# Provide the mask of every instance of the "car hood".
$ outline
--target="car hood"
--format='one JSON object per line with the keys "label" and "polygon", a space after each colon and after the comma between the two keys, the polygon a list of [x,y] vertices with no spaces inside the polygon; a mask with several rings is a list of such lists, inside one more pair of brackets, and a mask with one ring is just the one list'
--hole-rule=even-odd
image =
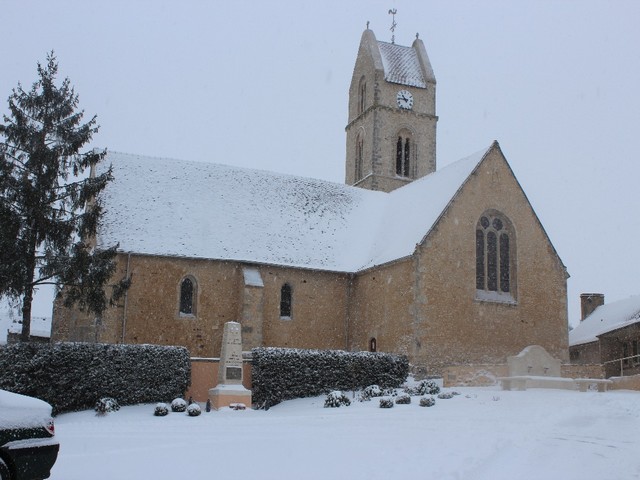
{"label": "car hood", "polygon": [[10,392],[4,390],[0,390],[0,428],[25,428],[40,427],[46,424],[51,418],[52,407],[47,402],[31,397]]}

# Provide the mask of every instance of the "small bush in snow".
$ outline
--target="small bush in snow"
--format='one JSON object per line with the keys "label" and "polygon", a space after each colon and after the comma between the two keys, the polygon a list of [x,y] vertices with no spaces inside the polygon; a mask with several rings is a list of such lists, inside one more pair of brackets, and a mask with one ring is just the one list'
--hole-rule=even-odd
{"label": "small bush in snow", "polygon": [[409,387],[405,388],[405,392],[410,395],[420,396],[427,395],[435,395],[440,392],[440,388],[435,381],[431,380],[423,380],[413,387]]}
{"label": "small bush in snow", "polygon": [[187,412],[189,416],[193,417],[198,416],[201,414],[201,409],[200,407],[196,402],[189,404],[186,409]]}
{"label": "small bush in snow", "polygon": [[372,385],[365,387],[362,391],[359,396],[359,401],[369,401],[373,398],[378,397],[382,397],[383,393],[382,389],[377,385]]}
{"label": "small bush in snow", "polygon": [[350,399],[344,394],[340,391],[331,391],[327,396],[325,400],[324,407],[327,408],[335,408],[343,406],[349,406],[351,403]]}
{"label": "small bush in snow", "polygon": [[454,397],[454,394],[449,392],[442,392],[444,393],[440,393],[438,396],[439,399],[450,399]]}
{"label": "small bush in snow", "polygon": [[395,401],[396,404],[410,404],[411,402],[411,397],[408,395],[405,394],[398,396]]}
{"label": "small bush in snow", "polygon": [[110,412],[119,411],[120,407],[118,403],[114,398],[108,397],[100,398],[96,403],[94,408],[98,415],[104,415]]}
{"label": "small bush in snow", "polygon": [[419,405],[422,407],[430,407],[435,406],[436,402],[435,398],[431,397],[422,397],[420,400]]}
{"label": "small bush in snow", "polygon": [[185,411],[187,407],[187,403],[184,399],[180,398],[175,398],[171,403],[171,408],[172,412],[185,412]]}
{"label": "small bush in snow", "polygon": [[155,407],[154,412],[154,416],[164,416],[168,415],[169,411],[168,406],[164,403],[157,403]]}
{"label": "small bush in snow", "polygon": [[391,399],[385,398],[381,398],[380,401],[380,408],[393,408],[394,404],[393,400]]}

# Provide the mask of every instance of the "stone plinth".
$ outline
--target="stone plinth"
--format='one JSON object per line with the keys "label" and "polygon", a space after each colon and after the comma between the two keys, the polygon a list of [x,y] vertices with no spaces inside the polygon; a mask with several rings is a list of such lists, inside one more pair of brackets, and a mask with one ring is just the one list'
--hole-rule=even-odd
{"label": "stone plinth", "polygon": [[217,386],[209,390],[209,398],[214,409],[219,409],[235,403],[242,403],[249,407],[251,406],[251,391],[242,386],[243,372],[241,330],[241,325],[237,322],[227,322],[224,327]]}

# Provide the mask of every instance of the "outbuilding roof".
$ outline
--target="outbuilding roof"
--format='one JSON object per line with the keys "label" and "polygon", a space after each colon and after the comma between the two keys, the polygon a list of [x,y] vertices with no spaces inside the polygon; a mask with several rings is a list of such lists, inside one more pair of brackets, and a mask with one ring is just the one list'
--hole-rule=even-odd
{"label": "outbuilding roof", "polygon": [[622,300],[599,306],[578,325],[569,332],[569,345],[574,346],[597,341],[600,335],[640,322],[640,295],[636,295]]}
{"label": "outbuilding roof", "polygon": [[143,254],[240,261],[342,272],[355,272],[409,256],[436,222],[463,183],[489,151],[485,149],[389,193],[371,191],[332,182],[231,166],[109,152],[99,169],[112,163],[114,179],[100,195],[105,208],[98,235],[98,245],[107,246],[119,243],[119,251]]}

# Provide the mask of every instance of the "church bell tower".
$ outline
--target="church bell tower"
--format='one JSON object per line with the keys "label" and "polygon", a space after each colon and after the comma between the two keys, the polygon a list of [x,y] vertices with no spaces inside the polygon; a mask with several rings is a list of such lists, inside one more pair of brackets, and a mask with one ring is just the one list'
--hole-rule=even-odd
{"label": "church bell tower", "polygon": [[411,47],[378,41],[372,30],[367,28],[362,35],[349,92],[348,123],[346,127],[346,168],[345,183],[367,189],[389,192],[436,170],[436,129],[435,100],[436,80],[424,44],[417,36]]}

